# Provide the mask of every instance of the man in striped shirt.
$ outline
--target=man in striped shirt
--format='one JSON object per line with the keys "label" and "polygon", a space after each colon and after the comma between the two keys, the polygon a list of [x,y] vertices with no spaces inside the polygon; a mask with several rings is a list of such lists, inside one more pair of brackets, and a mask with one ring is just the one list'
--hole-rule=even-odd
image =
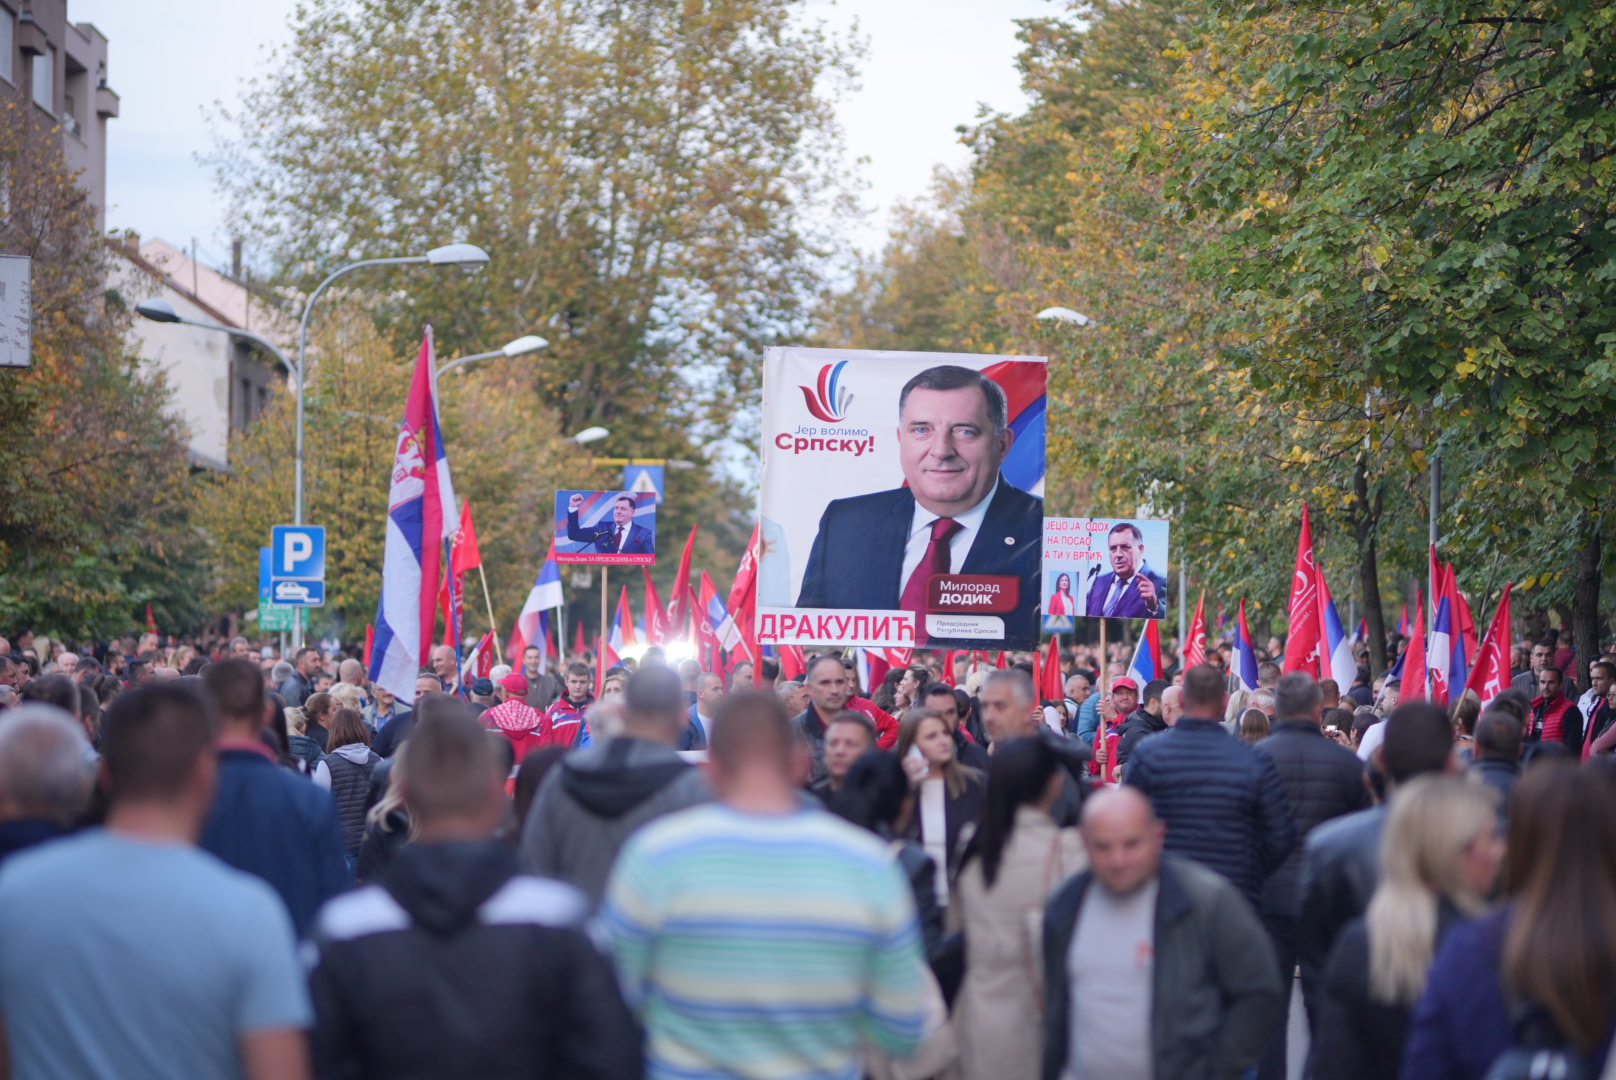
{"label": "man in striped shirt", "polygon": [[602,913],[624,994],[646,1027],[648,1077],[683,1080],[707,1077],[856,1079],[862,1073],[860,1052],[865,1046],[899,1058],[920,1046],[925,1018],[922,963],[912,897],[901,873],[879,840],[823,812],[803,808],[794,781],[797,749],[789,718],[774,695],[744,691],[722,701],[709,734],[709,769],[719,803],[660,818],[632,837],[617,860]]}

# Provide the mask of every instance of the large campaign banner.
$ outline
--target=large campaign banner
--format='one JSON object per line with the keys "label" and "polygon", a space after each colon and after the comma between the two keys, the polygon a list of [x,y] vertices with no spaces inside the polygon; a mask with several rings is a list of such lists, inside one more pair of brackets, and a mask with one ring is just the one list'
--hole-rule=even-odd
{"label": "large campaign banner", "polygon": [[1170,529],[1168,521],[1137,518],[1048,518],[1045,522],[1043,553],[1043,579],[1047,592],[1043,603],[1046,625],[1058,618],[1110,617],[1148,619],[1165,619],[1169,600],[1168,582]]}
{"label": "large campaign banner", "polygon": [[776,348],[766,352],[763,368],[763,432],[757,627],[760,642],[898,647],[1031,648],[1039,639],[1046,428],[1046,363],[1038,357]]}
{"label": "large campaign banner", "polygon": [[560,564],[653,565],[656,558],[655,538],[657,505],[655,492],[562,490],[557,492],[555,506],[555,561]]}

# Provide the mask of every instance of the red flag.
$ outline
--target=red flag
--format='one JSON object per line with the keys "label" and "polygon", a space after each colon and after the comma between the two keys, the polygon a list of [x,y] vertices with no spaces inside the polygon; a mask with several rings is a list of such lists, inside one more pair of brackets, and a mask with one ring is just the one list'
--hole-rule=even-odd
{"label": "red flag", "polygon": [[944,665],[942,669],[941,680],[951,687],[956,686],[955,661],[955,651],[950,649],[945,652]]}
{"label": "red flag", "polygon": [[730,592],[727,607],[741,638],[741,642],[749,657],[755,660],[761,655],[756,638],[755,624],[757,563],[759,554],[760,530],[756,525],[740,564]]}
{"label": "red flag", "polygon": [[486,678],[490,676],[494,661],[493,632],[489,631],[479,641],[475,647],[473,657],[475,678]]}
{"label": "red flag", "polygon": [[690,561],[698,525],[693,525],[682,554],[673,587],[673,594],[670,631],[677,637],[686,637],[689,631],[691,611],[689,602],[691,598],[690,577]]}
{"label": "red flag", "polygon": [[364,644],[364,663],[367,670],[369,669],[374,643],[375,628],[373,623],[367,623]]}
{"label": "red flag", "polygon": [[1042,673],[1041,696],[1046,700],[1060,702],[1064,696],[1057,636],[1051,636],[1048,646],[1047,655],[1044,660]]}
{"label": "red flag", "polygon": [[581,658],[583,654],[587,651],[587,645],[581,618],[575,625],[575,639],[574,648],[575,654]]}
{"label": "red flag", "polygon": [[1007,668],[1005,652],[1001,649],[997,654],[994,664],[996,669],[1003,670]]}
{"label": "red flag", "polygon": [[154,635],[158,635],[158,628],[153,611],[152,604],[148,602],[146,606],[145,616],[147,632]]}
{"label": "red flag", "polygon": [[1415,614],[1407,651],[1402,663],[1402,677],[1398,699],[1399,705],[1414,701],[1422,701],[1427,699],[1427,670],[1425,642],[1423,590],[1417,593]]}
{"label": "red flag", "polygon": [[1320,640],[1318,613],[1319,593],[1315,558],[1307,505],[1304,503],[1297,555],[1288,609],[1288,631],[1282,670],[1286,673],[1300,671],[1319,678]]}
{"label": "red flag", "polygon": [[1204,616],[1204,588],[1198,599],[1197,607],[1190,623],[1187,640],[1184,644],[1183,660],[1185,669],[1206,663],[1205,643],[1206,637],[1206,626]]}
{"label": "red flag", "polygon": [[642,565],[646,596],[645,604],[647,641],[650,646],[662,647],[672,636],[668,631],[668,611],[664,606],[649,573],[648,567]]}
{"label": "red flag", "polygon": [[456,646],[454,629],[455,625],[454,580],[452,575],[447,575],[441,579],[438,597],[438,607],[444,626],[442,645],[451,648]]}
{"label": "red flag", "polygon": [[1475,691],[1484,708],[1511,683],[1511,629],[1510,596],[1512,583],[1507,583],[1491,626],[1477,653],[1465,689]]}
{"label": "red flag", "polygon": [[620,663],[620,659],[612,649],[609,641],[602,636],[597,636],[597,657],[594,693],[597,702],[603,694],[605,673],[608,669]]}
{"label": "red flag", "polygon": [[470,506],[469,499],[462,505],[459,529],[452,540],[451,555],[451,573],[458,579],[468,571],[481,566],[481,557]]}
{"label": "red flag", "polygon": [[[624,648],[636,646],[637,641],[629,596],[628,586],[624,585],[621,591],[619,603],[615,617],[612,637],[620,639],[620,643]],[[614,640],[613,645],[615,649],[619,642]]]}
{"label": "red flag", "polygon": [[543,648],[545,656],[555,656],[559,657],[554,641],[552,628],[548,619],[544,619],[544,636],[545,638]]}
{"label": "red flag", "polygon": [[716,591],[707,573],[702,571],[699,596],[687,587],[686,598],[694,629],[693,642],[697,648],[697,657],[707,672],[721,673],[718,638],[709,618],[710,601],[716,599]]}
{"label": "red flag", "polygon": [[806,673],[804,650],[799,646],[793,645],[781,645],[776,647],[778,651],[782,677],[786,681],[791,681]]}

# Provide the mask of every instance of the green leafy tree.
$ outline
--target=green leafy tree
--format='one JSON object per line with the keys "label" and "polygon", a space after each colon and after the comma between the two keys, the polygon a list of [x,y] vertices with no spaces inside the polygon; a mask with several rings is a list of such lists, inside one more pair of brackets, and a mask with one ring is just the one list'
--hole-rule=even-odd
{"label": "green leafy tree", "polygon": [[1194,260],[1199,271],[1258,329],[1243,359],[1255,382],[1283,400],[1361,400],[1374,390],[1419,410],[1410,420],[1431,451],[1463,461],[1493,482],[1456,489],[1481,505],[1454,509],[1480,519],[1522,504],[1496,496],[1502,485],[1547,480],[1539,510],[1572,512],[1558,536],[1579,550],[1572,607],[1578,640],[1597,639],[1605,497],[1616,436],[1611,407],[1616,388],[1615,277],[1609,272],[1616,219],[1611,150],[1616,130],[1616,9],[1578,2],[1481,3],[1389,1],[1340,9],[1319,3],[1221,9],[1190,42],[1180,85],[1189,105],[1182,116],[1153,130],[1143,149],[1166,163],[1169,196],[1184,215],[1205,214],[1222,227]]}
{"label": "green leafy tree", "polygon": [[60,638],[87,639],[123,633],[143,617],[148,602],[164,630],[192,629],[200,624],[201,537],[190,521],[191,504],[183,430],[169,410],[169,394],[160,374],[143,365],[124,344],[130,316],[119,296],[106,291],[109,250],[97,227],[95,211],[61,156],[61,131],[22,94],[0,94],[0,175],[4,175],[5,211],[0,217],[0,252],[32,258],[32,367],[0,370],[0,626],[28,625]]}

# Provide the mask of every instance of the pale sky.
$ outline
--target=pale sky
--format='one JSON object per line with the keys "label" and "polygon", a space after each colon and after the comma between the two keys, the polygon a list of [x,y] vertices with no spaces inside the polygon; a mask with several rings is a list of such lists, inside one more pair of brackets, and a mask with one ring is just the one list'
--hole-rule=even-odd
{"label": "pale sky", "polygon": [[[192,0],[69,0],[69,19],[95,23],[109,39],[109,83],[121,98],[121,117],[109,123],[108,224],[184,246],[196,237],[205,262],[221,266],[229,262],[225,207],[215,191],[211,172],[196,159],[212,146],[207,110],[217,102],[233,106],[244,76],[264,69],[268,49],[283,43],[294,0],[197,4]],[[850,160],[868,158],[858,172],[866,184],[863,201],[874,212],[847,239],[865,251],[879,248],[888,212],[895,202],[924,195],[936,165],[958,167],[968,159],[954,128],[974,121],[982,103],[997,111],[1018,112],[1025,104],[1013,62],[1018,49],[1013,19],[1057,14],[1065,5],[1043,0],[808,0],[808,11],[844,31],[856,21],[868,44],[858,92],[847,96],[839,107]]]}

